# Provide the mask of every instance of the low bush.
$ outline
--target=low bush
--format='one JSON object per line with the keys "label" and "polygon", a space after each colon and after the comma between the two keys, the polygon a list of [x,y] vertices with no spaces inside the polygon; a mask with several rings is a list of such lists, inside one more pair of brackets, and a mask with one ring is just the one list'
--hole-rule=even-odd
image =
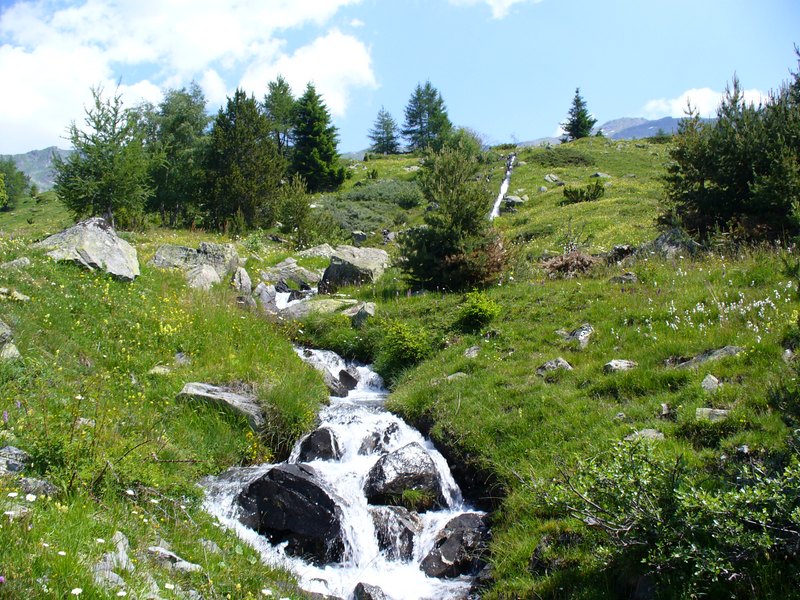
{"label": "low bush", "polygon": [[599,179],[594,182],[583,187],[564,187],[563,190],[564,199],[562,205],[584,202],[594,201],[602,197],[605,193],[605,187]]}
{"label": "low bush", "polygon": [[342,194],[342,199],[355,202],[380,202],[394,204],[402,208],[409,209],[420,205],[423,200],[423,195],[418,185],[413,182],[390,180],[376,180],[378,172],[374,170],[374,177],[368,173],[368,179],[376,181],[356,187],[346,193]]}
{"label": "low bush", "polygon": [[544,270],[550,278],[569,278],[588,273],[600,260],[579,250],[576,250],[545,260],[542,265]]}
{"label": "low bush", "polygon": [[478,331],[487,325],[500,314],[501,308],[498,304],[489,298],[484,292],[478,291],[474,291],[466,294],[465,300],[460,308],[456,326],[463,331],[468,332]]}
{"label": "low bush", "polygon": [[388,382],[393,382],[405,370],[417,364],[430,355],[432,348],[426,332],[419,328],[414,329],[401,321],[388,321],[383,324],[383,336],[379,344],[374,367],[379,374]]}
{"label": "low bush", "polygon": [[530,157],[530,161],[542,166],[550,168],[591,166],[595,163],[588,155],[576,149],[567,147],[557,147],[537,151]]}

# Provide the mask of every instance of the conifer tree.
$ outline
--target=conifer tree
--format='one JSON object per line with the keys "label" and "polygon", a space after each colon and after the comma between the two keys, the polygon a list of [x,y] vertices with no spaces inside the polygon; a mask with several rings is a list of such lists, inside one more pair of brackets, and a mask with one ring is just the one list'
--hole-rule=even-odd
{"label": "conifer tree", "polygon": [[339,165],[337,147],[337,129],[330,123],[331,119],[327,108],[313,85],[309,83],[304,93],[297,101],[294,116],[294,143],[292,167],[294,173],[298,174],[305,180],[309,193],[336,190],[345,179],[345,168]]}
{"label": "conifer tree", "polygon": [[273,135],[278,148],[282,155],[288,158],[291,145],[294,118],[295,102],[289,83],[279,74],[274,82],[268,82],[268,93],[264,99],[264,106],[266,114],[270,122]]}
{"label": "conifer tree", "polygon": [[398,125],[389,112],[383,107],[381,107],[373,127],[367,136],[372,140],[373,144],[370,149],[373,152],[383,154],[395,154],[399,152]]}
{"label": "conifer tree", "polygon": [[571,108],[568,113],[568,120],[560,125],[566,132],[561,142],[566,142],[590,136],[597,119],[593,118],[588,111],[586,102],[580,94],[580,89],[576,88]]}
{"label": "conifer tree", "polygon": [[436,150],[440,149],[445,138],[452,128],[443,99],[439,91],[427,80],[424,85],[417,85],[405,109],[405,123],[401,133],[407,139],[409,150],[423,150],[430,146]]}
{"label": "conifer tree", "polygon": [[5,174],[0,171],[0,210],[8,210],[8,200],[9,200],[5,185]]}

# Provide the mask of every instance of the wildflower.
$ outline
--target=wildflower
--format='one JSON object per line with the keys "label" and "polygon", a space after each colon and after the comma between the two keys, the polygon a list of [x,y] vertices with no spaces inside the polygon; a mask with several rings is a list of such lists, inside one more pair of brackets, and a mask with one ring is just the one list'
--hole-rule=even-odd
{"label": "wildflower", "polygon": [[29,502],[33,502],[36,500],[37,496],[29,493],[29,494],[26,495],[25,500]]}
{"label": "wildflower", "polygon": [[166,583],[165,585],[164,583],[164,588],[168,590],[173,590],[175,586],[171,583]]}
{"label": "wildflower", "polygon": [[131,489],[127,489],[125,493],[130,496],[134,496],[135,494],[135,492]]}
{"label": "wildflower", "polygon": [[59,551],[56,553],[60,556],[66,556],[66,552],[62,550],[60,551]]}
{"label": "wildflower", "polygon": [[9,492],[7,495],[7,497],[11,498],[15,498],[19,495],[18,494],[17,492]]}
{"label": "wildflower", "polygon": [[101,544],[105,543],[105,539],[101,538],[96,538],[96,542],[99,544]]}
{"label": "wildflower", "polygon": [[75,588],[71,590],[71,594],[75,596],[77,596],[81,595],[83,591],[82,588]]}
{"label": "wildflower", "polygon": [[265,596],[272,596],[273,594],[274,593],[270,590],[265,588],[261,590],[261,594]]}
{"label": "wildflower", "polygon": [[3,421],[4,423],[8,423],[9,418],[8,411],[6,410],[4,410],[2,416]]}
{"label": "wildflower", "polygon": [[0,576],[0,584],[2,584],[6,582],[5,577],[1,575]]}
{"label": "wildflower", "polygon": [[125,590],[121,590],[117,592],[116,596],[118,597],[122,597],[127,596],[127,592]]}

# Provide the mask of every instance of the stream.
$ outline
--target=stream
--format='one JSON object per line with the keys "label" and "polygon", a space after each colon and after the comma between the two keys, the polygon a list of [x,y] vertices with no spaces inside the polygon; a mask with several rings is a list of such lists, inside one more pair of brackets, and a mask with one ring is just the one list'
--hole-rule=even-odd
{"label": "stream", "polygon": [[[344,599],[352,598],[357,585],[366,584],[379,587],[392,600],[463,599],[468,597],[473,577],[451,573],[448,577],[429,577],[423,570],[442,530],[453,518],[462,515],[475,517],[482,514],[466,506],[444,458],[420,433],[384,408],[387,392],[380,377],[366,366],[346,362],[330,351],[295,349],[301,358],[318,369],[325,369],[336,378],[345,378],[344,371],[358,384],[344,398],[332,397],[329,405],[320,410],[318,430],[298,442],[286,463],[232,469],[216,477],[207,478],[203,483],[206,492],[205,509],[260,552],[265,562],[284,567],[295,573],[303,590]],[[250,504],[242,499],[275,469],[291,474],[309,468],[314,474],[314,481],[328,496],[310,505],[312,513],[330,497],[336,506],[331,512],[342,522],[336,534],[342,540],[326,540],[325,552],[337,546],[334,560],[309,559],[308,552],[292,550],[292,539],[282,541],[257,533],[246,507]],[[377,463],[410,450],[419,451],[418,462],[435,465],[438,495],[436,508],[417,513],[369,502],[364,492]],[[337,452],[332,456],[308,457],[308,440],[319,431],[331,432]],[[261,524],[272,516],[260,514]]]}
{"label": "stream", "polygon": [[509,188],[511,175],[512,173],[514,164],[516,160],[516,153],[510,153],[506,162],[506,169],[504,178],[501,184],[500,190],[489,216],[489,220],[491,221],[498,217],[500,212],[500,206]]}

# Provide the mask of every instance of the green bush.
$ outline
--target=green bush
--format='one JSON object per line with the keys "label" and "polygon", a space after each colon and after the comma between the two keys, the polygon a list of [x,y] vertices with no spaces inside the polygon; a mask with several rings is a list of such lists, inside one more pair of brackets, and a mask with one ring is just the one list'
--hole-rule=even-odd
{"label": "green bush", "polygon": [[592,160],[589,156],[577,149],[564,146],[560,147],[550,148],[537,151],[530,157],[530,161],[538,164],[544,167],[553,168],[574,167],[591,166],[594,164]]}
{"label": "green bush", "polygon": [[376,371],[389,382],[395,381],[402,371],[417,364],[430,355],[432,348],[426,332],[420,328],[414,328],[400,321],[383,322],[383,337],[379,343],[375,364]]}
{"label": "green bush", "polygon": [[487,325],[500,314],[501,308],[498,304],[486,296],[486,294],[480,291],[474,291],[466,294],[465,300],[459,310],[459,314],[456,325],[460,329],[466,332],[471,332],[479,330]]}
{"label": "green bush", "polygon": [[[409,209],[420,205],[424,198],[418,185],[413,182],[390,180],[379,180],[357,187],[342,195],[342,199],[357,202],[379,202],[398,205],[402,208]],[[376,178],[370,177],[371,181]]]}
{"label": "green bush", "polygon": [[592,201],[599,199],[605,194],[605,187],[599,179],[594,182],[585,186],[579,187],[564,187],[563,190],[564,199],[561,205]]}

